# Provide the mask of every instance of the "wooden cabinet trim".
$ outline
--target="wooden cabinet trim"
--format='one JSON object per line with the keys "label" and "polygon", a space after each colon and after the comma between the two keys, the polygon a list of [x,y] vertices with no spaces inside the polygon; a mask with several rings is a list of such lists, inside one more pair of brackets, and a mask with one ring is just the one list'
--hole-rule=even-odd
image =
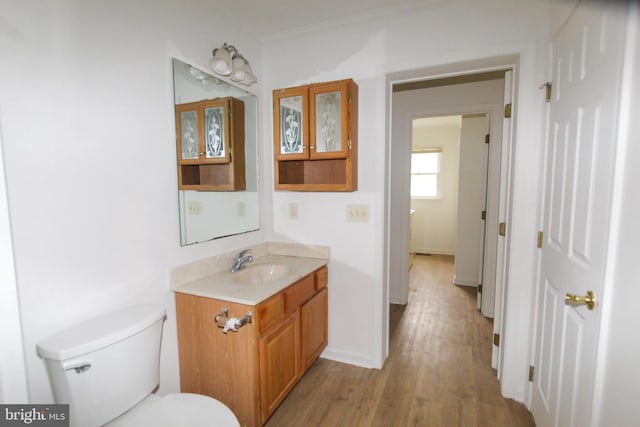
{"label": "wooden cabinet trim", "polygon": [[328,266],[324,266],[314,272],[314,280],[315,290],[318,290],[322,288],[327,286],[328,282]]}
{"label": "wooden cabinet trim", "polygon": [[259,332],[261,335],[285,316],[285,301],[284,294],[281,292],[258,304],[257,309],[257,320]]}
{"label": "wooden cabinet trim", "polygon": [[315,283],[314,274],[310,274],[284,290],[284,294],[285,310],[287,314],[296,310],[307,300],[312,297],[315,292]]}

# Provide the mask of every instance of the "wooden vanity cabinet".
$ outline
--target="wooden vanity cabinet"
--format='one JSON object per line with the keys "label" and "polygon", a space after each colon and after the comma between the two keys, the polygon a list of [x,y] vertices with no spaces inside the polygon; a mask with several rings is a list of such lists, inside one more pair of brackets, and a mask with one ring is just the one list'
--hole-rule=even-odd
{"label": "wooden vanity cabinet", "polygon": [[[244,305],[221,300],[180,293],[176,293],[176,306],[179,350],[181,391],[209,395],[228,405],[238,418],[242,426],[256,427],[264,424],[295,385],[317,358],[327,345],[328,327],[328,268],[324,266],[255,306]],[[248,310],[253,314],[252,323],[245,325],[236,332],[223,333],[217,326],[214,319],[224,308],[229,308],[229,316],[242,318]]]}
{"label": "wooden vanity cabinet", "polygon": [[213,191],[240,191],[246,189],[244,142],[244,101],[231,97],[227,97],[181,104],[176,104],[176,125],[179,189],[184,190]]}
{"label": "wooden vanity cabinet", "polygon": [[290,88],[273,90],[274,124],[274,165],[276,190],[314,191],[357,191],[358,99],[358,87],[352,79],[348,79]]}

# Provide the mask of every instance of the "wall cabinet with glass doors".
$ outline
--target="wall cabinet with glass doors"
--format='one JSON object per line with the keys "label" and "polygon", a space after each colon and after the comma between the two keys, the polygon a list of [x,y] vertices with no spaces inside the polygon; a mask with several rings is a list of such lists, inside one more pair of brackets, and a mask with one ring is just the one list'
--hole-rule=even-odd
{"label": "wall cabinet with glass doors", "polygon": [[275,190],[314,191],[357,191],[357,173],[358,87],[352,79],[343,80],[283,89],[273,90],[274,116],[274,150]]}
{"label": "wall cabinet with glass doors", "polygon": [[176,123],[179,187],[182,190],[217,191],[240,191],[246,189],[244,149],[244,102],[232,97],[228,97],[176,105]]}

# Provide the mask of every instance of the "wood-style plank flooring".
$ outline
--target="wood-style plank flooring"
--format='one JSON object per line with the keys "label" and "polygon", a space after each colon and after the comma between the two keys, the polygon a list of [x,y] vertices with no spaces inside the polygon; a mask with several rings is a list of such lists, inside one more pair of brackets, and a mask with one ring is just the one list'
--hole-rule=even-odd
{"label": "wood-style plank flooring", "polygon": [[296,386],[267,423],[266,427],[361,426],[462,426],[467,427],[534,426],[533,418],[523,405],[501,396],[495,371],[490,367],[492,331],[491,321],[480,315],[476,308],[475,288],[458,287],[452,284],[453,272],[453,256],[417,256],[410,275],[410,297],[407,306],[392,305],[390,312],[390,355],[382,370],[367,369],[322,359],[318,360]]}

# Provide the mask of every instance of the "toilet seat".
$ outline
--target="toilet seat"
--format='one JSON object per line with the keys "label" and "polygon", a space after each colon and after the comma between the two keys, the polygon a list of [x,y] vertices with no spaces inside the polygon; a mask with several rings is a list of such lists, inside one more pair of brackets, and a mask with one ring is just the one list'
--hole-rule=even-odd
{"label": "toilet seat", "polygon": [[110,427],[207,427],[240,427],[238,420],[229,408],[222,403],[208,396],[186,393],[176,393],[160,397],[154,394],[149,396],[133,408],[106,425]]}

